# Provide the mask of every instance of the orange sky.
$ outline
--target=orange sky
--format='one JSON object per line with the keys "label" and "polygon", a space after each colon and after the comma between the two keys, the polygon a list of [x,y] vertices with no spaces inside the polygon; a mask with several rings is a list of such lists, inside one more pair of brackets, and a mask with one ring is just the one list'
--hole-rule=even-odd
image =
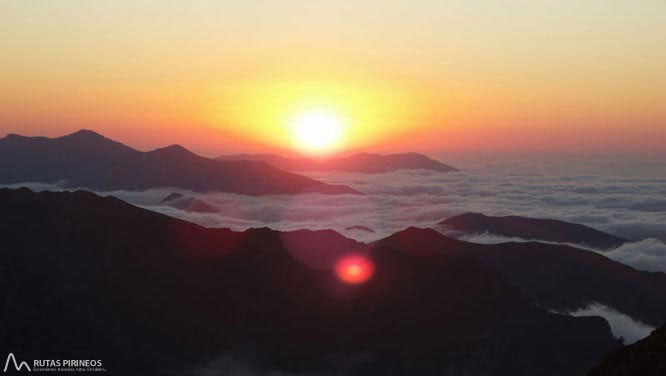
{"label": "orange sky", "polygon": [[323,109],[343,120],[345,132],[331,153],[358,150],[399,151],[524,152],[663,153],[666,134],[666,2],[659,0],[572,1],[522,0],[449,1],[366,0],[358,4],[337,1],[303,0],[225,2],[98,1],[65,0],[56,2],[15,2],[1,5],[0,17],[3,58],[0,62],[0,133],[57,136],[87,127],[142,150],[177,143],[206,155],[246,151],[301,152],[292,135],[291,119],[312,109]]}

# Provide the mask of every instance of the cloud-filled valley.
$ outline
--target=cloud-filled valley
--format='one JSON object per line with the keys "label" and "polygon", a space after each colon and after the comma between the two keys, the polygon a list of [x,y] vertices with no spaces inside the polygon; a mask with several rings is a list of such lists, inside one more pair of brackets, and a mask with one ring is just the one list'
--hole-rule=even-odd
{"label": "cloud-filled valley", "polygon": [[[619,178],[585,175],[576,176],[470,170],[442,174],[423,170],[413,170],[379,174],[319,173],[308,176],[328,183],[348,185],[366,195],[327,195],[314,193],[295,195],[272,195],[258,197],[216,192],[202,193],[166,187],[139,191],[115,191],[97,192],[102,195],[111,195],[141,207],[210,227],[230,228],[234,230],[263,227],[286,231],[300,229],[333,229],[348,237],[365,242],[374,241],[411,226],[434,228],[446,234],[451,232],[437,223],[452,216],[468,212],[482,213],[495,216],[514,215],[537,218],[549,218],[582,224],[631,240],[613,250],[588,249],[640,270],[666,272],[666,179],[630,177]],[[646,336],[654,328],[610,307],[590,302],[589,306],[565,313],[574,316],[603,316],[609,323],[614,336],[626,338],[628,344]],[[459,237],[463,240],[481,243],[524,242],[532,239],[509,238],[487,234],[467,234]],[[64,184],[14,184],[12,187],[27,186],[34,190],[65,190]],[[232,362],[223,367],[240,367],[248,374],[264,374],[256,369]],[[164,201],[170,195],[176,198]],[[201,374],[210,374],[201,368]]]}
{"label": "cloud-filled valley", "polygon": [[[553,218],[586,225],[633,240],[652,238],[664,239],[666,235],[666,179],[609,178],[589,176],[547,176],[535,174],[510,174],[463,172],[441,174],[418,170],[373,175],[359,174],[315,174],[311,176],[327,182],[345,184],[364,192],[365,196],[344,195],[330,196],[317,194],[279,195],[256,197],[225,193],[197,193],[167,188],[152,189],[145,191],[120,191],[104,192],[130,202],[196,222],[206,226],[239,228],[254,226],[267,226],[280,229],[303,228],[330,228],[341,230],[352,225],[365,225],[376,231],[373,237],[378,238],[410,225],[429,226],[450,216],[466,212],[476,212],[492,215],[517,215],[541,218]],[[161,200],[174,191],[206,201],[219,209],[218,214],[204,215],[177,211],[158,204]],[[44,184],[17,184],[31,186],[38,190],[60,188]]]}
{"label": "cloud-filled valley", "polygon": [[[314,178],[330,183],[347,185],[367,195],[324,195],[320,194],[278,195],[255,197],[226,193],[199,193],[169,188],[159,188],[142,191],[119,191],[103,192],[143,207],[210,227],[223,227],[239,230],[255,227],[268,227],[279,230],[312,229],[333,229],[349,237],[362,241],[374,241],[410,226],[433,227],[438,222],[451,216],[467,212],[476,212],[491,215],[516,215],[539,218],[552,218],[586,225],[633,241],[605,255],[642,270],[666,272],[666,179],[627,177],[618,178],[586,175],[573,176],[526,173],[503,173],[475,170],[446,173],[439,173],[422,170],[413,170],[379,174],[326,173],[309,174]],[[179,209],[160,202],[173,191],[201,201],[213,208],[212,212],[198,212]],[[465,236],[465,240],[488,243],[516,240],[484,235]],[[26,184],[37,190],[62,188],[46,184]],[[364,226],[374,232],[349,227]]]}

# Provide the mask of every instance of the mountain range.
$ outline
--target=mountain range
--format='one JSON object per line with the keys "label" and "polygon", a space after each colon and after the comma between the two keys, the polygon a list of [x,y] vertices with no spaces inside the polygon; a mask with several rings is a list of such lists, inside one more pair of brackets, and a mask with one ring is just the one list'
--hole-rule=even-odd
{"label": "mountain range", "polygon": [[658,326],[666,321],[666,273],[638,271],[624,264],[612,260],[598,253],[565,245],[530,242],[511,242],[496,244],[483,244],[471,243],[448,237],[432,229],[422,229],[412,227],[375,242],[372,246],[384,246],[414,252],[445,253],[451,256],[471,256],[481,261],[487,266],[499,271],[511,282],[541,306],[558,311],[568,311],[586,307],[590,302],[597,302],[613,308],[647,324]]}
{"label": "mountain range", "polygon": [[465,234],[488,234],[512,238],[518,238],[530,240],[537,240],[551,242],[576,244],[604,250],[615,248],[629,241],[625,239],[603,232],[587,226],[551,219],[540,219],[516,216],[491,216],[475,213],[466,213],[449,218],[437,224]]}
{"label": "mountain range", "polygon": [[[663,309],[664,276],[637,271],[587,251],[564,246],[535,243],[484,245],[463,242],[429,230],[410,228],[371,244],[358,243],[331,230],[280,232],[264,228],[241,232],[206,228],[134,206],[113,197],[101,197],[87,191],[37,193],[24,189],[0,189],[0,285],[3,289],[0,312],[0,353],[12,352],[25,359],[102,359],[106,370],[126,375],[190,373],[229,358],[265,373],[396,375],[582,375],[608,352],[619,347],[606,321],[598,317],[573,317],[549,312],[546,307],[582,304],[591,300],[617,303],[618,309],[631,308],[654,321],[666,318]],[[331,265],[350,254],[366,257],[376,267],[372,278],[362,285],[346,285],[336,278]]]}
{"label": "mountain range", "polygon": [[376,173],[382,173],[405,169],[423,169],[441,172],[457,171],[457,169],[417,153],[391,154],[385,155],[366,153],[358,153],[347,156],[319,161],[307,158],[291,158],[273,154],[244,154],[219,156],[216,160],[229,161],[239,161],[243,160],[258,161],[263,161],[283,170],[294,171],[333,172]]}
{"label": "mountain range", "polygon": [[252,161],[219,161],[199,156],[178,145],[174,145],[147,152],[141,152],[89,130],[82,130],[59,138],[27,137],[12,134],[0,139],[0,184],[11,184],[28,182],[61,183],[67,187],[92,189],[101,191],[120,190],[141,190],[158,187],[173,187],[202,192],[215,191],[252,195],[315,193],[334,194],[362,194],[348,186],[326,184],[300,175],[280,170],[264,162]]}

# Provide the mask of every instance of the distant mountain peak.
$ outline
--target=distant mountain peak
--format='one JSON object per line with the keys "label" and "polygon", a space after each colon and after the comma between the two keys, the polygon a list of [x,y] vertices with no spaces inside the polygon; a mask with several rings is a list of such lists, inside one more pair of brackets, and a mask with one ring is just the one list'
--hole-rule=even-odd
{"label": "distant mountain peak", "polygon": [[107,138],[102,135],[92,130],[86,129],[82,129],[65,136],[62,137],[90,137]]}
{"label": "distant mountain peak", "polygon": [[179,144],[173,144],[162,148],[165,150],[184,151],[190,152],[189,151],[189,150]]}
{"label": "distant mountain peak", "polygon": [[185,196],[182,196],[184,195],[174,192],[170,193],[170,194],[160,201],[160,203],[164,203],[170,201],[179,199]]}
{"label": "distant mountain peak", "polygon": [[243,160],[264,161],[278,168],[291,171],[324,171],[370,173],[382,173],[403,170],[421,169],[440,172],[446,172],[457,171],[457,169],[418,153],[388,154],[384,155],[375,153],[359,152],[347,156],[332,158],[320,161],[306,158],[293,158],[272,154],[252,154],[224,155],[216,159],[225,161],[236,160]]}
{"label": "distant mountain peak", "polygon": [[401,231],[399,231],[384,239],[397,238],[411,238],[413,237],[415,241],[424,242],[428,241],[435,242],[443,241],[446,242],[458,242],[458,240],[447,236],[437,231],[430,228],[423,228],[411,226]]}
{"label": "distant mountain peak", "polygon": [[627,240],[584,225],[552,219],[543,219],[515,216],[489,216],[478,213],[466,213],[452,217],[440,222],[439,225],[445,226],[450,229],[468,234],[479,234],[486,233],[505,237],[554,242],[578,244],[603,249],[615,248],[628,241]]}
{"label": "distant mountain peak", "polygon": [[370,233],[375,233],[375,231],[370,228],[366,226],[359,225],[355,225],[353,226],[349,226],[344,229],[347,230],[353,230],[362,231]]}
{"label": "distant mountain peak", "polygon": [[304,176],[280,170],[263,162],[222,162],[200,156],[179,145],[172,145],[147,152],[138,151],[90,130],[83,129],[68,135],[56,138],[11,136],[0,139],[0,183],[11,184],[26,182],[38,182],[53,183],[66,180],[68,186],[81,187],[99,190],[137,190],[158,187],[173,187],[201,192],[216,191],[253,195],[314,193],[333,194],[362,194],[350,187],[326,184]]}
{"label": "distant mountain peak", "polygon": [[207,213],[211,213],[218,212],[218,209],[214,206],[203,200],[189,196],[185,196],[175,192],[173,192],[159,202],[160,204],[164,204],[171,207],[189,212]]}
{"label": "distant mountain peak", "polygon": [[173,144],[165,147],[155,149],[150,152],[167,153],[178,153],[182,154],[185,153],[189,154],[193,153],[181,145],[177,144]]}
{"label": "distant mountain peak", "polygon": [[36,136],[30,137],[32,136],[26,136],[14,133],[9,133],[4,137],[0,138],[0,142],[4,144],[14,144],[19,143],[28,142],[31,140],[43,140],[47,139],[46,137]]}
{"label": "distant mountain peak", "polygon": [[455,251],[466,243],[456,239],[447,236],[435,230],[428,228],[420,228],[411,226],[405,229],[373,243],[372,244],[376,246],[387,246],[402,250],[434,252],[441,252],[445,254],[449,254]]}
{"label": "distant mountain peak", "polygon": [[6,139],[15,139],[26,138],[26,136],[21,135],[14,133],[9,133],[3,138]]}
{"label": "distant mountain peak", "polygon": [[120,144],[94,131],[86,129],[82,129],[75,132],[58,138],[58,139],[63,140],[81,142],[104,142],[116,144]]}
{"label": "distant mountain peak", "polygon": [[423,236],[433,237],[440,238],[449,238],[444,235],[432,229],[428,228],[422,228],[413,226],[409,226],[403,230],[396,233],[397,234],[403,234],[401,235],[410,234],[417,234]]}

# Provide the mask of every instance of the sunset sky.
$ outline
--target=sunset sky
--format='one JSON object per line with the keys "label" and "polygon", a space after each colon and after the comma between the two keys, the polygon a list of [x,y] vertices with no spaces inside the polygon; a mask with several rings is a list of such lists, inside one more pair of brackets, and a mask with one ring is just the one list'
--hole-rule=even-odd
{"label": "sunset sky", "polygon": [[[295,129],[304,121],[332,122],[339,132],[323,153],[343,153],[357,150],[441,152],[515,152],[664,153],[666,138],[666,0],[472,0],[258,1],[122,1],[5,1],[0,1],[0,137],[7,133],[58,136],[86,127],[142,150],[178,143],[206,156],[245,151],[312,152]],[[310,140],[314,149],[320,140]]]}

